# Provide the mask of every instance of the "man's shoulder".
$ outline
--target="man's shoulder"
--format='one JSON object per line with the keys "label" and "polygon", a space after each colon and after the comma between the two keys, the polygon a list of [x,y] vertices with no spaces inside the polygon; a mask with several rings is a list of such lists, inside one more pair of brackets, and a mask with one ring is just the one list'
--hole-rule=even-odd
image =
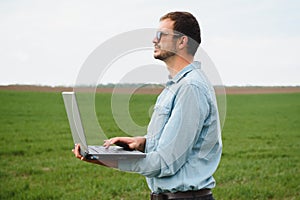
{"label": "man's shoulder", "polygon": [[189,85],[199,87],[207,86],[209,83],[202,70],[197,68],[198,69],[193,69],[190,73],[186,74],[186,76],[181,80],[181,84],[184,85]]}

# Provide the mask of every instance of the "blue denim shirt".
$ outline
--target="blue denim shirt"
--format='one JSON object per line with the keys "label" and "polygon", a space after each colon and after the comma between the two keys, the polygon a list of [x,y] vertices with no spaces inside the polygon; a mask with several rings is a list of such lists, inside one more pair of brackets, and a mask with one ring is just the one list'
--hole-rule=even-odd
{"label": "blue denim shirt", "polygon": [[137,172],[145,176],[149,187],[154,193],[183,191],[192,190],[198,190],[204,188],[211,188],[215,187],[215,182],[213,175],[220,161],[222,148],[221,133],[220,125],[217,106],[214,90],[200,68],[200,62],[193,62],[177,73],[175,77],[167,82],[166,87],[162,92],[157,99],[151,119],[147,129],[145,152],[147,153],[145,159],[119,161],[119,169],[125,171]]}

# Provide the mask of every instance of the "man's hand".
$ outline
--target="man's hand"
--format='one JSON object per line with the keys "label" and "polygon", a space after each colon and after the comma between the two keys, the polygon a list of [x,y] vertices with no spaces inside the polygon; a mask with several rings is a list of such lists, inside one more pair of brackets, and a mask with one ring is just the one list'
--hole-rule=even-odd
{"label": "man's hand", "polygon": [[90,163],[102,165],[108,167],[117,168],[118,166],[118,161],[116,160],[94,160],[86,159],[85,157],[80,154],[80,144],[76,144],[74,149],[72,149],[73,154],[74,152],[75,157],[83,161],[89,162]]}
{"label": "man's hand", "polygon": [[105,140],[104,142],[104,146],[107,148],[109,148],[110,145],[115,144],[122,143],[127,144],[130,149],[133,150],[137,150],[143,152],[145,151],[145,148],[146,138],[142,137],[114,137],[116,138],[112,138],[108,140]]}

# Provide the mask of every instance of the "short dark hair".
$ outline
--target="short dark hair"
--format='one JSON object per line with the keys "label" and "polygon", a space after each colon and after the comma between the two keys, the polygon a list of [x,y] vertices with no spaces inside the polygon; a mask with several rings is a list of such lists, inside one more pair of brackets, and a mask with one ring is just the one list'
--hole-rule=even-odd
{"label": "short dark hair", "polygon": [[183,12],[178,11],[174,12],[171,12],[166,14],[160,18],[160,21],[167,19],[174,21],[174,31],[178,32],[189,37],[193,39],[195,41],[189,40],[188,43],[188,53],[195,55],[196,52],[201,42],[200,26],[199,25],[197,20],[192,14],[188,12]]}

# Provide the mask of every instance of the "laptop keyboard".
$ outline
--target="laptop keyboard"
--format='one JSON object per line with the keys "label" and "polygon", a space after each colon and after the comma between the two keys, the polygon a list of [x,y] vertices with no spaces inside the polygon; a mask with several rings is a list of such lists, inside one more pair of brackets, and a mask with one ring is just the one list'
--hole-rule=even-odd
{"label": "laptop keyboard", "polygon": [[[98,153],[116,153],[121,152],[119,151],[123,149],[122,147],[112,146],[108,147],[110,148],[106,148],[102,146],[89,146],[89,152],[90,150],[95,152]],[[91,151],[90,153],[92,153]]]}

